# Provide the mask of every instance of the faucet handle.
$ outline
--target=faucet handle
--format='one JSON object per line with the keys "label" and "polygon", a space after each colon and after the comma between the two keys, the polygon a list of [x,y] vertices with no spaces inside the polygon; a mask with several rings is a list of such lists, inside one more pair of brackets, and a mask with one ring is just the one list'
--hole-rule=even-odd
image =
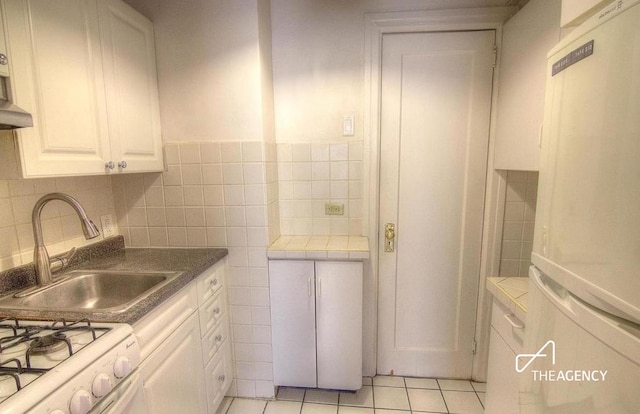
{"label": "faucet handle", "polygon": [[51,274],[56,273],[61,271],[68,266],[71,259],[76,253],[77,249],[74,247],[67,252],[61,255],[55,256],[50,259],[50,264]]}

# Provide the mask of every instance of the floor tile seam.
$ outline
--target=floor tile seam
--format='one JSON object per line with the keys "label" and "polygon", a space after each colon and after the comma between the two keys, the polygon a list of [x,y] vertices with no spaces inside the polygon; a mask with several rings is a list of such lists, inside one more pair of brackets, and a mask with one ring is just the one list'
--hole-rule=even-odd
{"label": "floor tile seam", "polygon": [[482,401],[482,400],[478,394],[477,390],[476,393],[475,392],[477,398],[478,398],[479,401],[481,406],[482,406],[483,410],[485,409],[484,405]]}
{"label": "floor tile seam", "polygon": [[411,400],[410,399],[406,382],[406,378],[403,377],[403,382],[405,385],[404,390],[405,388],[405,393],[409,407],[409,411],[412,412],[413,412],[411,404]]}
{"label": "floor tile seam", "polygon": [[441,397],[445,406],[446,412],[449,413],[450,413],[450,411],[448,405],[444,396],[443,390],[440,389],[439,392],[440,390]]}

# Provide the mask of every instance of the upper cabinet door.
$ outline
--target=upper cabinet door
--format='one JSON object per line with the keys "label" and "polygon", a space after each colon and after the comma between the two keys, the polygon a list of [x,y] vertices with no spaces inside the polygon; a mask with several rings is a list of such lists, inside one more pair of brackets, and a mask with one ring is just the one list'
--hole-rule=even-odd
{"label": "upper cabinet door", "polygon": [[[121,172],[148,171],[157,171],[163,169],[158,93],[153,26],[151,22],[129,6],[119,0],[100,0],[98,4],[99,10],[108,116],[111,141],[112,159]],[[126,162],[126,168],[122,167],[122,161]]]}
{"label": "upper cabinet door", "polygon": [[96,2],[77,0],[40,1],[35,0],[3,0],[3,6],[14,103],[33,114],[34,127],[17,130],[23,176],[30,177],[53,175],[96,174],[105,172],[105,164],[110,153],[106,110]]}

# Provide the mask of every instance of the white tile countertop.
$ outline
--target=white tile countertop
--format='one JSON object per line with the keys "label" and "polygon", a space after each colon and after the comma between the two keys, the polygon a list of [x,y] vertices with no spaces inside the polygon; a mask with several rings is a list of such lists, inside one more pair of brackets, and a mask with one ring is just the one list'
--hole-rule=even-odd
{"label": "white tile countertop", "polygon": [[359,236],[281,236],[270,245],[267,251],[267,255],[269,259],[302,259],[325,260],[361,260],[369,258],[369,245],[367,237]]}
{"label": "white tile countertop", "polygon": [[498,300],[512,312],[522,321],[525,321],[527,309],[527,300],[529,277],[489,277],[487,280],[487,290]]}

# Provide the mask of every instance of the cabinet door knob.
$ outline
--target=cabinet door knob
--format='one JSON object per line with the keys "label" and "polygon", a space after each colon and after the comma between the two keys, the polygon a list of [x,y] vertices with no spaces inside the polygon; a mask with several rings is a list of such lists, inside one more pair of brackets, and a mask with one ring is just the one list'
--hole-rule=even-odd
{"label": "cabinet door knob", "polygon": [[117,164],[119,168],[124,169],[128,166],[127,165],[126,161],[122,160],[124,161],[122,161]]}
{"label": "cabinet door knob", "polygon": [[112,161],[108,161],[110,162],[105,163],[105,168],[112,170],[115,166],[114,162]]}
{"label": "cabinet door knob", "polygon": [[216,307],[213,311],[213,313],[217,315],[218,314],[222,311],[221,310],[219,307]]}
{"label": "cabinet door knob", "polygon": [[216,286],[218,283],[218,281],[216,277],[215,279],[214,279],[210,281],[210,285],[212,288]]}
{"label": "cabinet door knob", "polygon": [[219,334],[214,338],[219,342],[222,341],[222,336],[223,335]]}
{"label": "cabinet door knob", "polygon": [[218,380],[222,382],[224,382],[226,378],[225,375],[220,375],[219,377],[218,375]]}
{"label": "cabinet door knob", "polygon": [[0,65],[7,65],[8,63],[8,59],[6,55],[1,53],[0,54]]}

